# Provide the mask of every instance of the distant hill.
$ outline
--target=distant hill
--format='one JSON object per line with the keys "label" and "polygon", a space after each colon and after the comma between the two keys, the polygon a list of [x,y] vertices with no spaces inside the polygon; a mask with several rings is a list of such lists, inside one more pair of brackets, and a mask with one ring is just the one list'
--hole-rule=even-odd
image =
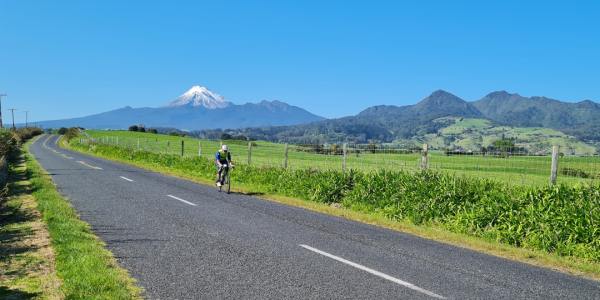
{"label": "distant hill", "polygon": [[[251,138],[292,143],[320,143],[335,142],[364,143],[374,142],[381,143],[404,143],[408,141],[430,141],[440,147],[460,148],[468,144],[472,150],[484,146],[492,139],[499,139],[498,130],[504,131],[510,136],[511,132],[523,144],[533,151],[541,151],[544,139],[551,143],[568,144],[579,153],[593,153],[595,148],[580,142],[600,143],[600,105],[589,100],[577,103],[568,103],[543,97],[526,98],[518,95],[505,92],[494,92],[475,102],[468,102],[446,91],[438,90],[416,104],[404,106],[381,105],[368,108],[354,116],[327,120],[292,126],[277,126],[239,129],[226,131],[233,136],[246,136]],[[455,125],[455,119],[475,119],[485,121],[485,128],[471,129],[462,138],[448,133],[445,129]],[[216,130],[206,130],[196,133],[200,136],[218,138],[224,131]],[[527,132],[532,134],[516,134],[519,132]]]}
{"label": "distant hill", "polygon": [[203,87],[195,86],[171,102],[167,106],[156,108],[133,108],[129,106],[111,111],[79,118],[37,122],[41,127],[48,128],[68,127],[77,126],[93,129],[125,129],[134,124],[142,124],[148,127],[178,128],[184,130],[196,130],[212,128],[237,128],[265,126],[291,125],[319,121],[324,119],[301,108],[289,105],[280,101],[264,101],[257,103],[247,103],[239,106],[227,101],[221,96]]}
{"label": "distant hill", "polygon": [[[289,126],[254,128],[249,128],[235,131],[235,135],[245,135],[260,139],[301,143],[345,142],[364,143],[371,141],[391,142],[396,139],[410,138],[417,135],[435,132],[443,125],[431,121],[435,119],[447,116],[452,116],[470,118],[479,118],[483,116],[473,105],[447,92],[438,90],[415,105],[401,106],[374,106],[363,111],[356,116],[327,120],[294,126]],[[216,132],[206,131],[198,134],[208,136]]]}
{"label": "distant hill", "polygon": [[529,127],[542,127],[556,129],[584,140],[600,141],[600,104],[587,100],[576,103],[568,103],[544,97],[524,97],[517,94],[513,94],[503,91],[491,93],[479,100],[472,103],[486,118],[500,123],[514,126]]}
{"label": "distant hill", "polygon": [[415,146],[425,142],[435,149],[449,149],[457,151],[470,151],[479,152],[481,149],[490,147],[494,142],[504,138],[513,139],[517,148],[522,148],[533,154],[550,154],[552,146],[556,145],[560,146],[561,152],[568,154],[580,154],[591,155],[597,153],[596,147],[585,143],[574,137],[553,129],[537,127],[520,127],[504,126],[496,124],[492,121],[485,119],[472,119],[462,118],[446,117],[432,121],[437,123],[448,124],[436,132],[413,138],[403,143],[410,145],[411,141]]}

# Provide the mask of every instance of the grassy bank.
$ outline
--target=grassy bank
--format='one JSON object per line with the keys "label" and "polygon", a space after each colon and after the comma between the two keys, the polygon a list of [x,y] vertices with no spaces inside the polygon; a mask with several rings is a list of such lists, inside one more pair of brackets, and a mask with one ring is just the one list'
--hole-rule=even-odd
{"label": "grassy bank", "polygon": [[111,253],[105,249],[104,244],[92,233],[88,224],[80,220],[74,210],[66,200],[58,193],[49,176],[28,152],[25,156],[32,195],[36,200],[38,208],[49,231],[51,244],[54,249],[57,275],[62,281],[61,292],[69,299],[133,299],[140,298],[140,290],[125,270],[119,267]]}
{"label": "grassy bank", "polygon": [[[255,193],[265,193],[280,201],[332,214],[328,204],[341,203],[344,208],[333,214],[413,233],[423,236],[530,263],[547,266],[600,279],[600,233],[594,224],[600,224],[600,189],[596,186],[516,187],[488,180],[451,176],[434,172],[412,173],[390,171],[341,173],[337,171],[306,169],[285,170],[281,168],[257,167],[241,165],[234,172],[232,176],[235,188]],[[159,154],[146,151],[137,151],[106,145],[91,145],[79,144],[75,138],[68,146],[74,149],[203,182],[212,182],[215,167],[206,159],[195,157],[182,158],[175,155]],[[292,198],[307,200],[311,202],[296,200]]]}
{"label": "grassy bank", "polygon": [[12,161],[10,169],[6,197],[0,201],[0,299],[63,299],[64,295],[60,288],[61,282],[56,273],[54,252],[51,246],[47,227],[43,220],[37,208],[37,203],[31,194],[31,187],[24,161]]}

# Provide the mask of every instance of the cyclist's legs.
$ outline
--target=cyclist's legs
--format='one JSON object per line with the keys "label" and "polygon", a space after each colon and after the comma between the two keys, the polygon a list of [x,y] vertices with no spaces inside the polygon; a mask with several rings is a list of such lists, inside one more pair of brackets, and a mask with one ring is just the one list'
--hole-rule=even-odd
{"label": "cyclist's legs", "polygon": [[222,176],[223,168],[219,166],[217,166],[217,177],[216,182],[222,182]]}

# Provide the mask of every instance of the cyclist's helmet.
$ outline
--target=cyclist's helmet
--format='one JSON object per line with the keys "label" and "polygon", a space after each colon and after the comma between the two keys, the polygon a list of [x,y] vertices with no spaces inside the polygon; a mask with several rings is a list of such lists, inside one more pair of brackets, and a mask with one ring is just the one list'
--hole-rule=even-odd
{"label": "cyclist's helmet", "polygon": [[223,150],[224,151],[228,151],[228,146],[224,144],[221,146],[222,151]]}

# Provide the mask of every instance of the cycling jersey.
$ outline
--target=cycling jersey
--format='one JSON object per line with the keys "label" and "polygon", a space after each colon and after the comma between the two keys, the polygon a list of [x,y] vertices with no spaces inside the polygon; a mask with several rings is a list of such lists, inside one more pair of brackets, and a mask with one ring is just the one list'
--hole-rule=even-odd
{"label": "cycling jersey", "polygon": [[217,162],[218,161],[223,164],[228,162],[231,161],[231,153],[228,151],[226,152],[222,150],[218,150],[215,156]]}

